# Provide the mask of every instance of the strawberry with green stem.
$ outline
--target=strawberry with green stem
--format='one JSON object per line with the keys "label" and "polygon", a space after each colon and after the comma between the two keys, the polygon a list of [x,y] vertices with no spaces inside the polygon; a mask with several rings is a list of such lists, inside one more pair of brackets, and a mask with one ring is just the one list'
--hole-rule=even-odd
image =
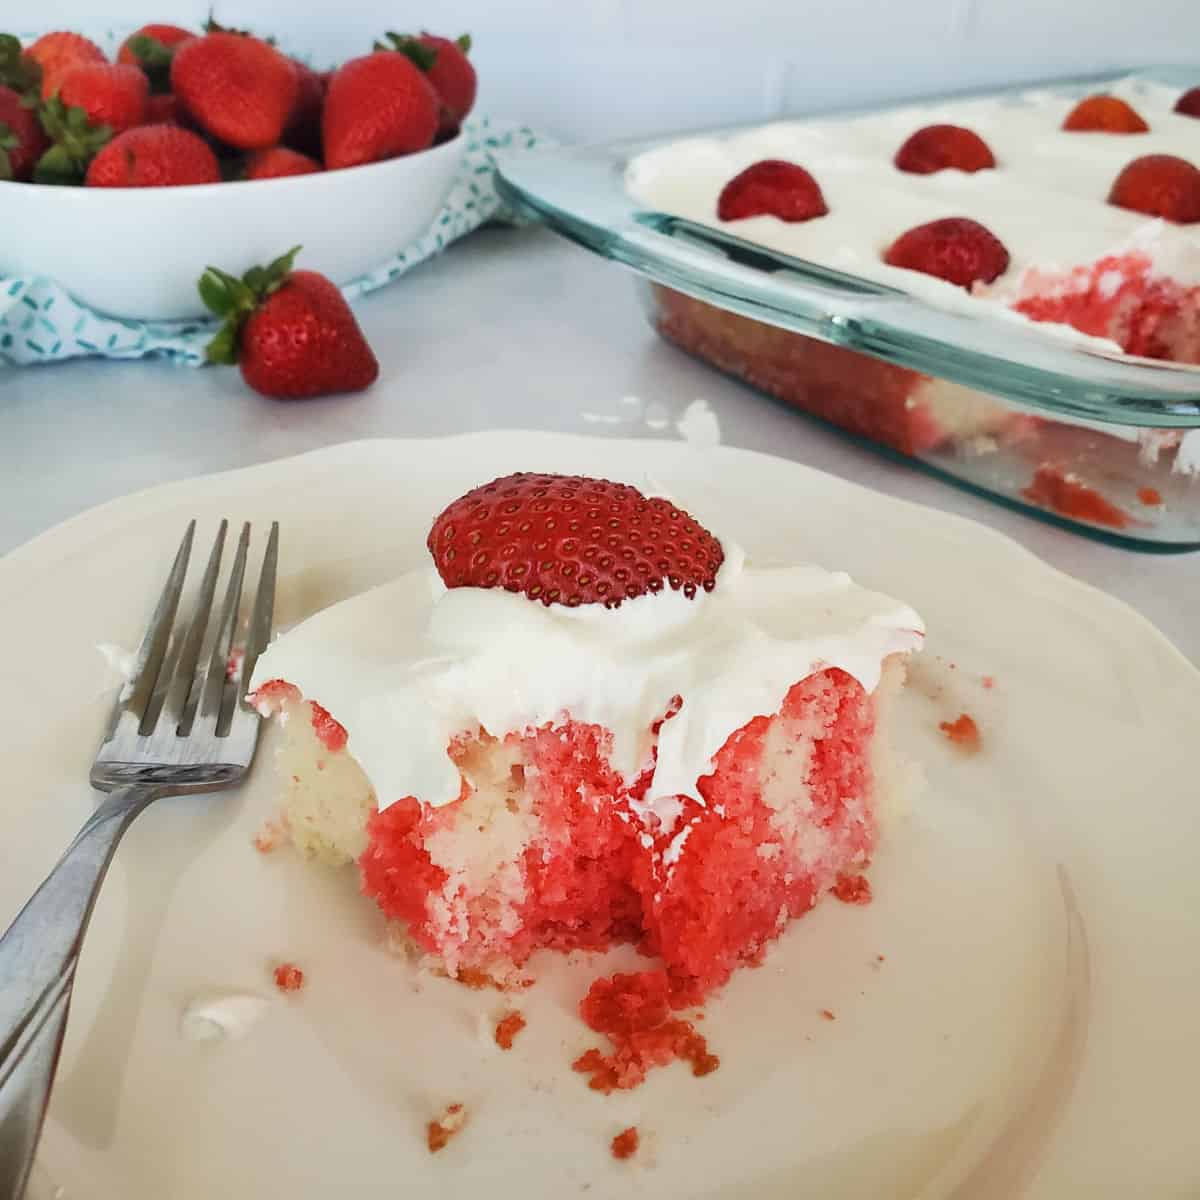
{"label": "strawberry with green stem", "polygon": [[296,399],[364,389],[376,380],[380,367],[343,295],[329,279],[315,272],[292,269],[299,246],[264,267],[253,267],[240,278],[213,267],[207,268],[197,286],[205,305],[224,321],[207,350],[209,362],[232,364],[237,361],[246,384],[261,394],[280,399]]}
{"label": "strawberry with green stem", "polygon": [[439,98],[439,116],[438,139],[454,136],[474,105],[477,89],[477,75],[468,57],[472,42],[467,33],[453,40],[422,32],[419,36],[389,32],[385,36],[389,44],[375,42],[375,49],[392,49],[404,54],[427,76]]}
{"label": "strawberry with green stem", "polygon": [[52,144],[40,157],[33,171],[33,182],[54,185],[77,185],[83,183],[90,161],[113,137],[113,128],[104,124],[92,125],[84,108],[67,105],[57,95],[44,102],[39,111],[39,117],[42,127]]}
{"label": "strawberry with green stem", "polygon": [[42,77],[42,70],[39,63],[24,52],[19,39],[10,34],[0,34],[0,84],[10,89],[27,102],[28,107],[33,107],[40,96]]}
{"label": "strawberry with green stem", "polygon": [[139,67],[146,74],[152,94],[158,95],[170,93],[170,66],[178,46],[196,36],[193,32],[175,25],[153,23],[144,26],[128,37],[120,47],[117,58],[119,64]]}

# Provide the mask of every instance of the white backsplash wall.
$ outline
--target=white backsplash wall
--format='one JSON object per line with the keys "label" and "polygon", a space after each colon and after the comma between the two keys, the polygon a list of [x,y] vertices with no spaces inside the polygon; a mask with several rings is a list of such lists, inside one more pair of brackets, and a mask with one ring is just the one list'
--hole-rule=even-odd
{"label": "white backsplash wall", "polygon": [[[520,0],[500,4],[479,0],[428,0],[423,4],[362,0],[317,3],[312,0],[214,0],[215,16],[224,22],[277,33],[285,47],[309,54],[318,66],[368,50],[377,31],[431,26],[448,36],[470,31],[481,81],[480,106],[493,114],[518,117],[563,139],[597,140],[730,123],[908,97],[1160,62],[1195,63],[1200,84],[1200,0],[789,0]],[[108,29],[154,20],[196,24],[208,14],[208,0],[49,0],[32,7],[24,0],[0,0],[0,28],[40,28]]]}

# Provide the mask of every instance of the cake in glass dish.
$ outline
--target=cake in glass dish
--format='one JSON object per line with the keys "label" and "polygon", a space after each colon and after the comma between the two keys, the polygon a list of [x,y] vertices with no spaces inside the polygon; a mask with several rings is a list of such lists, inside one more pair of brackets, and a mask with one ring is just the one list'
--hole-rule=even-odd
{"label": "cake in glass dish", "polygon": [[[321,612],[279,638],[257,663],[255,702],[285,722],[278,767],[285,786],[280,823],[302,854],[333,865],[354,864],[364,893],[427,966],[469,983],[513,984],[535,950],[601,949],[628,942],[659,961],[652,972],[618,977],[590,996],[583,1015],[593,1027],[637,1039],[651,1028],[629,1026],[628,1003],[657,1010],[652,1034],[704,1073],[703,1046],[665,1011],[699,1002],[742,964],[757,962],[782,930],[829,892],[861,901],[877,834],[877,813],[892,781],[887,705],[901,683],[904,659],[923,643],[923,624],[909,607],[815,566],[758,565],[667,499],[618,483],[570,476],[518,474],[475,488],[436,517],[427,542],[434,564]],[[582,1066],[601,1090],[630,1085],[621,1065],[600,1057]]]}
{"label": "cake in glass dish", "polygon": [[[943,309],[1033,325],[1053,339],[1098,353],[1191,366],[1200,362],[1200,128],[1182,89],[1130,77],[1088,97],[1048,89],[906,107],[854,117],[780,122],[730,135],[684,138],[642,152],[626,166],[626,188],[643,205],[837,271],[900,290]],[[976,471],[977,480],[1088,524],[1128,531],[1157,520],[1153,494],[1179,493],[1194,478],[1197,446],[1183,452],[1183,432],[1081,422],[1081,435],[1042,445],[1041,430],[1071,426],[1069,418],[1049,419],[982,392],[776,327],[655,284],[648,297],[656,329],[674,343],[797,407],[905,454],[926,458],[986,455],[1003,448],[1013,483]],[[1133,451],[1102,443],[1102,435],[1134,444]]]}

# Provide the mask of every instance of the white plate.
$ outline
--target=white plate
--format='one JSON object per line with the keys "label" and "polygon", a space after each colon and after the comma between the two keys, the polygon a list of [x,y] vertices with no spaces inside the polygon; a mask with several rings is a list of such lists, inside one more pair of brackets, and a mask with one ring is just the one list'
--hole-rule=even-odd
{"label": "white plate", "polygon": [[[783,461],[732,449],[491,432],[445,441],[367,442],[135,495],[84,515],[0,560],[0,613],[9,632],[0,709],[6,779],[0,920],[13,914],[90,808],[84,778],[113,681],[94,645],[135,641],[185,518],[280,519],[284,536],[279,621],[286,624],[420,561],[431,513],[481,479],[522,467],[654,479],[750,553],[822,561],[916,604],[929,623],[928,649],[901,706],[901,738],[928,776],[910,814],[890,821],[872,873],[876,902],[863,909],[827,902],[790,928],[761,971],[744,971],[709,1005],[703,1027],[723,1066],[699,1081],[676,1064],[628,1095],[593,1095],[568,1064],[593,1039],[572,1010],[603,961],[537,960],[538,985],[518,999],[530,1023],[509,1054],[491,1044],[489,1022],[504,1009],[501,997],[415,976],[409,964],[385,952],[373,906],[356,895],[352,872],[324,873],[283,853],[263,858],[249,844],[275,790],[267,760],[240,795],[163,801],[138,821],[122,848],[93,920],[37,1179],[39,1193],[116,1200],[242,1196],[527,1196],[832,1197],[1179,1196],[1195,1194],[1200,1166],[1194,1123],[1200,981],[1195,728],[1200,710],[1200,675],[1150,626],[1123,605],[1056,572],[998,534]],[[182,1005],[211,987],[260,993],[271,1001],[266,1017],[243,1041],[189,1044],[177,1035]],[[471,1124],[440,1156],[424,1150],[423,1125],[442,1103],[465,1101]],[[983,728],[984,752],[964,758],[936,730],[964,710]],[[286,956],[307,969],[306,990],[286,1001],[272,991],[269,964]],[[632,1165],[613,1161],[607,1141],[634,1122],[651,1145]]]}

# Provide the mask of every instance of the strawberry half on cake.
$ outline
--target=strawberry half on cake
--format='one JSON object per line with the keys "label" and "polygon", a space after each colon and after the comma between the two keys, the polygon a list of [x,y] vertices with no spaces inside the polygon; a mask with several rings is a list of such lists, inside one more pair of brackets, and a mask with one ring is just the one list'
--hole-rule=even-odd
{"label": "strawberry half on cake", "polygon": [[832,889],[853,890],[875,847],[877,805],[888,784],[887,704],[902,680],[904,660],[924,639],[920,618],[909,607],[815,566],[756,566],[669,500],[604,480],[523,472],[477,487],[448,506],[435,520],[427,542],[434,564],[326,610],[279,638],[256,665],[256,702],[285,721],[279,767],[286,785],[281,822],[301,852],[330,863],[356,863],[363,891],[434,967],[466,981],[505,981],[538,949],[600,949],[626,941],[661,959],[674,1007],[696,1002],[743,964],[758,961],[773,938]]}

